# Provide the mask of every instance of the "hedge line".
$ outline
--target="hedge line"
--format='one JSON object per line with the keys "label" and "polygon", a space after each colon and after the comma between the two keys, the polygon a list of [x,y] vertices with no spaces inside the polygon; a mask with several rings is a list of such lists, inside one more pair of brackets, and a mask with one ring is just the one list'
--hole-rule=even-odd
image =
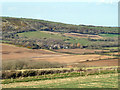
{"label": "hedge line", "polygon": [[86,69],[88,70],[80,69],[76,70],[72,69],[68,70],[67,69],[59,70],[33,70],[19,71],[2,71],[2,79],[8,79],[13,78],[13,79],[21,77],[37,76],[51,74],[65,73],[76,72],[82,73],[80,72],[87,74],[85,75],[92,74],[98,73],[96,74],[102,73],[106,73],[107,71],[107,73],[112,71],[113,73],[119,71],[117,68],[108,68],[104,69]]}

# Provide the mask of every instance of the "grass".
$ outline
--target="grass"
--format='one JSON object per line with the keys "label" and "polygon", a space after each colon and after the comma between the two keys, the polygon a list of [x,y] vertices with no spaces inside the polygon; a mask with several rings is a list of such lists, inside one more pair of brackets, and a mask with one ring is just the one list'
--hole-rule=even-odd
{"label": "grass", "polygon": [[59,34],[60,35],[56,34],[58,35],[55,34],[47,33],[40,31],[36,31],[32,32],[29,32],[19,33],[19,36],[24,36],[25,37],[37,39],[40,38],[53,38],[62,39],[63,37]]}
{"label": "grass", "polygon": [[107,50],[115,49],[119,49],[119,47],[106,47],[103,49],[109,49]]}
{"label": "grass", "polygon": [[76,77],[72,77],[62,78],[62,79],[60,78],[48,80],[35,81],[27,82],[12,83],[8,84],[2,84],[2,87],[5,88],[117,88],[118,86],[117,87],[118,83],[118,74],[104,74],[102,75],[94,75],[88,76],[78,77],[80,76]]}
{"label": "grass", "polygon": [[67,42],[74,43],[75,44],[76,43],[80,43],[82,45],[91,45],[92,43],[92,41],[87,40],[89,39],[81,38],[75,38],[75,37],[71,39]]}
{"label": "grass", "polygon": [[[16,70],[14,71],[20,71],[33,70],[65,70],[63,69],[67,70],[74,69],[74,70],[78,70],[80,68],[78,67],[69,68],[65,67],[67,68],[49,68],[37,69],[28,69]],[[102,69],[111,68],[118,68],[118,66],[105,66],[101,67],[103,66],[97,67],[98,66],[94,67],[96,66],[90,67],[82,67],[81,65],[82,68],[86,70],[87,69],[95,69],[104,68]],[[8,69],[8,71],[9,71],[9,70]]]}
{"label": "grass", "polygon": [[86,71],[76,72],[62,73],[50,74],[46,75],[48,74],[38,76],[24,77],[22,77],[14,79],[10,78],[12,79],[3,79],[2,84],[6,84],[18,82],[27,82],[32,81],[47,80],[56,79],[61,78],[76,77],[90,75],[95,75],[108,74],[117,73],[117,71],[115,70],[110,70],[104,69],[106,70],[96,70],[98,71],[94,70],[85,72]]}
{"label": "grass", "polygon": [[99,34],[100,36],[105,37],[118,37],[118,34]]}
{"label": "grass", "polygon": [[[108,43],[104,41],[91,41],[87,38],[81,38],[66,36],[64,36],[60,33],[56,33],[58,34],[51,33],[40,31],[34,31],[30,32],[19,33],[17,34],[21,37],[26,37],[30,39],[39,39],[37,38],[44,39],[49,39],[49,38],[53,39],[57,39],[62,40],[66,42],[73,43],[71,44],[81,43],[79,44],[87,46],[92,45],[98,45],[99,42],[99,44],[104,43],[102,44],[106,43],[104,44]],[[115,38],[119,35],[115,34],[100,34],[100,36],[108,38],[107,37],[109,38],[110,37],[115,37]]]}
{"label": "grass", "polygon": [[72,44],[79,43],[82,45],[86,45],[91,44],[93,43],[87,39],[83,38],[78,38],[74,37],[64,36],[63,35],[59,33],[60,34],[53,34],[45,32],[39,31],[35,31],[33,32],[29,32],[19,33],[18,35],[21,37],[25,37],[34,39],[43,38],[41,39],[46,38],[46,39],[50,38],[63,40],[67,42],[74,43]]}
{"label": "grass", "polygon": [[0,40],[0,42],[4,43],[8,43],[12,41]]}

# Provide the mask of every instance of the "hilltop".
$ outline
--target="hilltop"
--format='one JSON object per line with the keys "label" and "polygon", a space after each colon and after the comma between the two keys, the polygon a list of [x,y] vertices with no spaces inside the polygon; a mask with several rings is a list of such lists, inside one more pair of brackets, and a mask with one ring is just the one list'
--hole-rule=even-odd
{"label": "hilltop", "polygon": [[3,29],[3,31],[7,31],[5,30],[9,31],[9,30],[18,32],[22,31],[20,32],[24,31],[22,32],[27,31],[33,31],[37,30],[50,31],[59,32],[74,33],[89,34],[118,34],[118,30],[117,32],[118,28],[116,27],[108,27],[100,26],[84,25],[77,25],[67,24],[56,22],[42,20],[34,19],[20,18],[6,17],[2,17]]}

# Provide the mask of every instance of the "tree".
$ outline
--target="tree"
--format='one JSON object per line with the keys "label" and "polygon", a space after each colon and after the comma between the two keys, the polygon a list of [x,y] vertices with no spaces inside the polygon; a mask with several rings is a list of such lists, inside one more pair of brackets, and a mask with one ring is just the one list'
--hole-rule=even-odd
{"label": "tree", "polygon": [[80,43],[77,43],[77,48],[80,48],[81,44],[80,46]]}

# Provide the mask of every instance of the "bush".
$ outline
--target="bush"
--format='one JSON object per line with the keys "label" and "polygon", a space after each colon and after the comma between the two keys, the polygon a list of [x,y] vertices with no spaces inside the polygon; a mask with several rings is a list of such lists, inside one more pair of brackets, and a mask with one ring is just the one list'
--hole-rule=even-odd
{"label": "bush", "polygon": [[7,79],[12,78],[16,78],[16,72],[14,71],[6,72],[8,71],[3,71],[2,74],[2,78],[4,79],[9,78]]}
{"label": "bush", "polygon": [[65,69],[61,70],[32,70],[22,71],[24,72],[20,71],[2,71],[2,78],[5,79],[15,78],[22,77],[34,76],[45,75],[50,74],[63,73],[70,72],[68,74],[71,72],[75,71],[75,73],[78,73],[78,76],[93,75],[103,74],[112,73],[117,73],[117,69],[111,69],[107,68],[109,69],[96,69],[82,70],[81,69],[75,70],[72,69],[68,70]]}
{"label": "bush", "polygon": [[62,69],[64,70],[33,70],[19,71],[3,71],[2,74],[2,78],[4,79],[15,78],[22,77],[35,76],[43,75],[50,74],[63,73],[70,72],[74,71],[72,70],[74,69],[70,70]]}
{"label": "bush", "polygon": [[16,72],[16,77],[21,77],[22,76],[22,72],[21,71],[17,71],[19,72]]}
{"label": "bush", "polygon": [[22,77],[35,76],[37,75],[37,71],[31,70],[27,71],[25,71],[22,73]]}
{"label": "bush", "polygon": [[63,71],[57,70],[55,70],[54,73],[61,73]]}

